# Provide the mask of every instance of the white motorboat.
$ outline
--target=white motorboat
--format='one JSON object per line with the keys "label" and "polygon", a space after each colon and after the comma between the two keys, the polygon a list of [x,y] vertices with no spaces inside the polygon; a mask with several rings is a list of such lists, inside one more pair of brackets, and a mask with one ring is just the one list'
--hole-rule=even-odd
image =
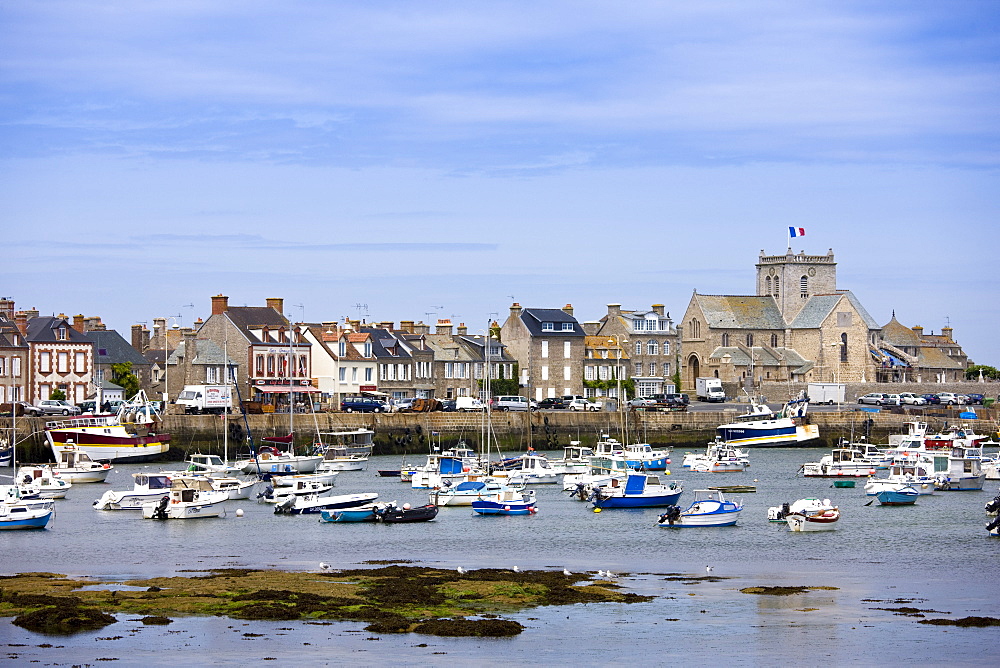
{"label": "white motorboat", "polygon": [[220,455],[195,453],[190,455],[186,463],[186,471],[190,473],[206,475],[218,475],[231,476],[241,472],[241,467],[228,464]]}
{"label": "white motorboat", "polygon": [[257,495],[258,502],[265,503],[279,503],[292,496],[299,496],[312,495],[321,496],[329,494],[333,490],[333,485],[314,480],[298,480],[294,484],[277,487],[269,485],[262,492]]}
{"label": "white motorboat", "polygon": [[317,470],[322,471],[349,471],[365,469],[372,452],[374,431],[369,429],[359,428],[354,430],[318,433],[314,451],[323,456]]}
{"label": "white motorboat", "polygon": [[53,472],[63,479],[75,484],[80,483],[95,483],[104,482],[114,468],[110,463],[93,461],[87,453],[70,444],[62,448],[55,464],[51,465]]}
{"label": "white motorboat", "polygon": [[141,508],[143,518],[163,520],[168,519],[192,519],[225,516],[225,510],[222,503],[227,499],[220,497],[218,493],[189,486],[172,488],[168,493],[143,504]]}
{"label": "white motorboat", "polygon": [[456,484],[471,477],[483,477],[487,474],[481,467],[476,453],[471,449],[459,447],[429,454],[426,463],[413,469],[410,481],[413,489],[432,489],[436,487],[442,487],[446,481]]}
{"label": "white motorboat", "polygon": [[587,501],[593,487],[610,485],[613,480],[624,481],[628,474],[634,471],[627,464],[625,457],[621,455],[599,455],[591,458],[590,467],[587,473],[563,476],[563,490],[571,492],[578,500]]}
{"label": "white motorboat", "polygon": [[296,486],[300,483],[316,483],[323,485],[335,486],[338,471],[323,471],[310,474],[299,474],[283,476],[265,476],[264,479],[268,481],[277,488]]}
{"label": "white motorboat", "polygon": [[0,503],[0,530],[16,530],[45,528],[52,516],[53,512],[52,508],[33,507],[25,504],[16,504]]}
{"label": "white motorboat", "polygon": [[687,509],[683,510],[676,506],[667,509],[658,519],[658,525],[662,527],[682,528],[687,527],[719,527],[735,525],[743,508],[743,504],[738,501],[727,500],[720,490],[695,490],[694,499]]}
{"label": "white motorboat", "polygon": [[651,445],[644,443],[624,444],[606,434],[603,434],[595,445],[595,456],[608,455],[614,456],[619,455],[624,456],[628,467],[638,470],[653,471],[665,471],[670,461],[670,451],[666,449],[654,449]]}
{"label": "white motorboat", "polygon": [[339,510],[349,508],[356,508],[372,504],[377,497],[377,493],[354,494],[331,496],[324,496],[312,494],[302,495],[294,495],[284,498],[275,504],[275,514],[306,514],[319,513],[325,510]]}
{"label": "white motorboat", "polygon": [[804,476],[809,477],[869,477],[875,475],[877,464],[871,461],[862,449],[847,444],[847,447],[834,448],[831,453],[821,457],[820,461],[803,464],[801,470]]}
{"label": "white motorboat", "polygon": [[[238,461],[234,464],[242,473],[262,475],[268,473],[272,475],[284,475],[308,473],[314,473],[323,459],[322,455],[296,455],[290,450],[282,451],[273,445],[261,445],[255,454]],[[292,436],[286,437],[275,437],[263,439],[271,443],[284,443],[290,447],[292,442]]]}
{"label": "white motorboat", "polygon": [[709,472],[713,473],[740,472],[744,471],[750,466],[748,453],[728,443],[717,440],[708,444],[705,453],[687,453],[681,464],[695,472]]}
{"label": "white motorboat", "polygon": [[143,503],[158,500],[169,492],[171,485],[171,479],[167,474],[133,473],[133,489],[128,491],[107,491],[93,504],[95,509],[102,510],[137,510],[142,508]]}
{"label": "white motorboat", "polygon": [[840,518],[839,508],[831,504],[830,499],[806,498],[790,504],[786,503],[781,506],[768,508],[768,520],[774,522],[785,522],[791,532],[802,532],[828,531],[836,528],[836,523]]}
{"label": "white motorboat", "polygon": [[14,482],[27,494],[37,494],[40,498],[51,499],[63,499],[72,487],[72,483],[53,472],[49,465],[28,465],[19,467]]}
{"label": "white motorboat", "polygon": [[919,495],[929,495],[934,494],[937,481],[933,474],[932,464],[928,458],[922,458],[911,461],[893,463],[889,468],[889,474],[883,477],[877,478],[871,477],[865,485],[866,495],[874,496],[887,486],[902,484],[911,486]]}
{"label": "white motorboat", "polygon": [[506,481],[511,485],[538,484],[558,483],[558,476],[551,464],[545,456],[532,451],[515,458],[518,461],[507,465],[511,468],[495,469],[489,474],[495,478]]}
{"label": "white motorboat", "polygon": [[820,438],[817,425],[805,423],[809,399],[801,398],[788,401],[777,415],[764,404],[751,402],[749,409],[744,415],[737,417],[735,422],[719,425],[717,429],[717,437],[721,440],[737,446],[790,446]]}
{"label": "white motorboat", "polygon": [[507,491],[529,496],[533,502],[535,493],[533,489],[525,491],[522,487],[510,486],[505,482],[492,478],[485,478],[481,480],[473,480],[461,482],[456,485],[446,485],[441,488],[432,490],[429,494],[429,502],[438,506],[471,506],[473,501],[482,500],[501,501]]}
{"label": "white motorboat", "polygon": [[934,469],[939,489],[950,491],[971,491],[982,490],[986,478],[982,468],[982,449],[977,446],[955,445],[947,453],[936,451],[930,455],[934,462]]}
{"label": "white motorboat", "polygon": [[579,441],[571,441],[569,446],[564,447],[563,458],[549,461],[556,474],[570,475],[586,473],[590,465],[590,459],[595,454],[592,448],[581,446]]}

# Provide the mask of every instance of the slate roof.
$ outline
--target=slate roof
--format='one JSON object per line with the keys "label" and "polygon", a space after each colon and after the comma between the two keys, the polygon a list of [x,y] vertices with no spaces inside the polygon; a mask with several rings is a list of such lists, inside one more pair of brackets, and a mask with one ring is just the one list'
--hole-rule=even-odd
{"label": "slate roof", "polygon": [[920,337],[910,328],[898,322],[894,314],[892,318],[888,323],[882,327],[882,338],[887,342],[897,347],[917,347],[921,345]]}
{"label": "slate roof", "polygon": [[[24,339],[20,334],[15,323],[0,313],[0,347],[7,348],[26,348],[27,344]],[[13,344],[14,336],[17,336],[18,344]]]}
{"label": "slate roof", "polygon": [[[188,363],[200,365],[226,365],[226,359],[222,349],[215,343],[208,339],[196,339],[195,352],[195,357]],[[181,340],[175,350],[171,351],[169,358],[171,364],[179,364],[179,358],[183,358],[186,353],[185,341]],[[230,357],[228,363],[229,366],[235,366],[238,364]]]}
{"label": "slate roof", "polygon": [[[75,343],[93,343],[90,338],[74,329],[66,319],[52,316],[39,316],[29,320],[27,324],[27,334],[26,338],[29,342],[42,343],[52,343],[69,341]],[[56,338],[55,331],[61,324],[66,324],[68,340],[62,341]]]}
{"label": "slate roof", "polygon": [[925,368],[936,369],[964,369],[963,365],[949,356],[940,349],[932,347],[924,347],[919,350],[918,357],[918,366]]}
{"label": "slate roof", "polygon": [[95,364],[113,364],[131,362],[134,367],[151,365],[150,361],[137,351],[115,330],[87,331],[86,335],[94,344],[94,356]]}
{"label": "slate roof", "polygon": [[772,296],[702,295],[698,293],[695,297],[707,321],[708,326],[712,328],[765,329],[785,329],[785,323]]}
{"label": "slate roof", "polygon": [[854,294],[848,290],[839,290],[835,293],[827,294],[819,294],[811,296],[790,325],[791,329],[813,329],[821,327],[822,323],[836,308],[842,298],[846,298],[857,312],[869,330],[879,330],[880,326],[861,304]]}
{"label": "slate roof", "polygon": [[[520,313],[520,318],[532,337],[543,336],[567,336],[572,337],[577,336],[581,337],[585,336],[584,330],[575,317],[560,309],[548,309],[526,308]],[[548,322],[557,323],[554,331],[542,330],[542,322]],[[573,331],[562,331],[560,323],[573,323]]]}
{"label": "slate roof", "polygon": [[[372,353],[377,358],[400,359],[410,359],[411,356],[407,347],[400,341],[394,337],[388,330],[379,328],[362,328],[362,332],[371,334],[372,344]],[[394,348],[395,354],[389,351]]]}
{"label": "slate roof", "polygon": [[271,330],[278,330],[289,327],[289,321],[281,314],[270,307],[229,307],[224,313],[229,320],[242,331],[251,343],[266,343],[275,341],[262,341],[252,330],[267,328]]}
{"label": "slate roof", "polygon": [[[784,362],[795,373],[803,373],[813,367],[813,362],[807,360],[793,348],[774,348],[775,352],[784,357]],[[739,347],[716,347],[709,357],[714,360],[721,360],[724,355],[729,353],[733,366],[749,366],[750,362],[749,354],[743,349]],[[767,349],[757,347],[753,349],[756,355],[755,366],[778,366],[782,361]]]}

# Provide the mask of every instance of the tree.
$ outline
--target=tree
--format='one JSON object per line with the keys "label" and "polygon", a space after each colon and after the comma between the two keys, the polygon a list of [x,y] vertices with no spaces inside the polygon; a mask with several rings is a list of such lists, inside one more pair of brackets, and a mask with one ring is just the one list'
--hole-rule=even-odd
{"label": "tree", "polygon": [[981,371],[984,378],[993,380],[1000,379],[1000,371],[994,367],[986,365],[973,365],[965,370],[965,376],[967,380],[978,380]]}
{"label": "tree", "polygon": [[119,363],[111,364],[112,377],[110,381],[122,387],[126,398],[132,398],[140,389],[140,384],[138,379],[132,371],[132,362]]}
{"label": "tree", "polygon": [[51,400],[66,400],[66,395],[64,391],[60,389],[55,389],[51,391],[49,398]]}

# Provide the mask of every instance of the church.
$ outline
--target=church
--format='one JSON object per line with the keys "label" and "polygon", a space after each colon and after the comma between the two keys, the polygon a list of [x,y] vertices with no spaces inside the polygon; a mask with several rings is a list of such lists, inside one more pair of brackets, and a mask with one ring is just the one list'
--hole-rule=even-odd
{"label": "church", "polygon": [[762,249],[756,267],[756,295],[701,295],[695,289],[682,321],[681,338],[685,387],[693,387],[695,377],[715,376],[726,382],[759,385],[765,382],[841,382],[845,383],[947,381],[962,379],[969,363],[947,327],[939,337],[921,335],[922,327],[913,327],[908,336],[900,330],[906,329],[893,318],[886,326],[888,335],[850,290],[837,289],[836,264],[832,249],[825,255],[794,254],[790,247],[785,255],[767,256]]}

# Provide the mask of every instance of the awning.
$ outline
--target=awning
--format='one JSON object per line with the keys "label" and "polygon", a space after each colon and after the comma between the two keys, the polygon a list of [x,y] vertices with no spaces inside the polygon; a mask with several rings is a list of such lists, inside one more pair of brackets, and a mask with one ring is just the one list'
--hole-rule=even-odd
{"label": "awning", "polygon": [[264,393],[282,393],[287,394],[291,391],[298,393],[317,393],[321,391],[317,388],[309,386],[271,385],[265,386],[254,386],[254,389],[258,390]]}

